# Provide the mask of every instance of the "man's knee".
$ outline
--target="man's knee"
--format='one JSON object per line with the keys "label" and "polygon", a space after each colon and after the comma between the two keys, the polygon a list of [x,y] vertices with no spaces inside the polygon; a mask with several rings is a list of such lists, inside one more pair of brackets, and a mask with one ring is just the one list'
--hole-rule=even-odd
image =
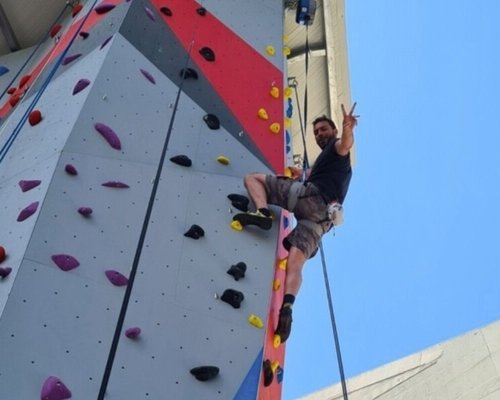
{"label": "man's knee", "polygon": [[245,187],[247,187],[253,183],[257,182],[262,184],[263,186],[265,183],[265,174],[261,173],[249,173],[251,174],[247,174],[244,178],[244,183]]}

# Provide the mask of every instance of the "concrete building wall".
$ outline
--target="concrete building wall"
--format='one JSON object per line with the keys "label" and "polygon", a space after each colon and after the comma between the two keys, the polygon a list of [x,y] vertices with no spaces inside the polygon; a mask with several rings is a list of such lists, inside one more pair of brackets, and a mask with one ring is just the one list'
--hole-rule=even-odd
{"label": "concrete building wall", "polygon": [[[500,400],[500,320],[489,325],[407,357],[363,374],[347,381],[349,400]],[[331,400],[344,398],[339,384],[301,398],[301,400]]]}
{"label": "concrete building wall", "polygon": [[[59,36],[44,44],[44,52],[29,65],[24,81],[16,80],[14,93],[1,99],[0,108],[0,244],[8,254],[0,267],[13,269],[0,283],[0,398],[35,399],[54,376],[67,386],[75,398],[138,399],[231,399],[280,398],[281,386],[277,379],[267,388],[261,381],[261,369],[264,358],[283,364],[283,346],[274,350],[272,340],[282,289],[273,290],[273,283],[285,277],[280,262],[287,255],[280,242],[288,226],[288,216],[276,212],[276,223],[268,233],[247,227],[240,233],[229,226],[236,211],[227,197],[230,193],[245,194],[242,177],[252,171],[283,173],[286,156],[283,117],[284,58],[282,54],[283,6],[280,0],[239,1],[205,0],[203,5],[191,0],[172,0],[167,3],[157,0],[109,0],[101,2],[87,1],[77,15],[66,20]],[[191,368],[208,365],[220,368],[217,379],[200,383],[190,373]],[[0,59],[0,65],[9,66],[9,73],[0,78],[0,88],[21,63],[27,53]],[[245,298],[238,309],[219,299],[227,288],[242,292]],[[225,271],[240,261],[247,264],[246,277],[237,282]],[[183,235],[194,224],[201,226],[206,234],[197,240]],[[193,163],[189,168],[170,162],[171,156],[187,155]],[[182,79],[181,69],[188,67],[197,72],[197,79]],[[126,329],[139,327],[142,334],[135,340],[124,336]],[[253,314],[263,319],[263,329],[251,325],[247,319]],[[215,114],[221,126],[212,130],[205,119]],[[205,46],[216,54],[212,62],[202,55]],[[30,124],[35,111],[41,112],[41,122]],[[259,108],[267,109],[268,120],[257,117]],[[277,98],[269,94],[274,86],[280,90]],[[270,130],[271,123],[279,123],[277,133]],[[76,92],[77,83],[86,87]]]}

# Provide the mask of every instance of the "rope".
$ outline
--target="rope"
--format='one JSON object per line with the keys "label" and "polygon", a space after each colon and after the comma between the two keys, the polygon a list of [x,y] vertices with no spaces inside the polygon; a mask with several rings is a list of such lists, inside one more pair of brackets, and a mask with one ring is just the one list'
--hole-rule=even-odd
{"label": "rope", "polygon": [[[42,38],[37,45],[30,55],[24,63],[18,70],[14,77],[12,79],[6,86],[4,90],[0,95],[0,101],[14,83],[26,66],[37,52],[41,46],[45,41],[48,37],[52,28],[50,28]],[[66,3],[61,12],[50,26],[52,27],[57,24],[69,5],[69,3]]]}
{"label": "rope", "polygon": [[[343,365],[341,351],[335,320],[332,297],[331,293],[325,256],[324,254],[322,241],[320,241],[319,245],[322,263],[325,284],[330,316],[336,351],[338,365],[341,382],[343,397],[344,400],[348,400],[348,396]],[[307,124],[307,113],[308,107],[307,86],[309,62],[309,52],[308,29],[306,24],[305,70],[304,120]],[[301,128],[301,133],[304,150],[304,157],[302,178],[305,178],[306,169],[309,167],[305,137],[305,132],[300,113],[300,108],[298,102],[297,90],[296,92],[298,109],[299,111],[299,117]]]}
{"label": "rope", "polygon": [[9,137],[0,150],[0,163],[2,162],[28,119],[30,113],[31,113],[51,81],[65,57],[78,35],[83,26],[91,14],[95,6],[99,0],[95,0],[92,6],[79,25],[68,44],[55,63],[39,90],[36,94],[25,112]]}
{"label": "rope", "polygon": [[169,142],[171,135],[179,101],[186,75],[186,69],[191,57],[191,52],[194,42],[194,38],[190,44],[188,51],[187,58],[183,69],[182,80],[179,86],[173,108],[173,112],[169,124],[160,159],[154,180],[153,186],[149,200],[147,209],[133,262],[131,272],[116,327],[114,335],[97,400],[104,400],[109,380],[124,322],[134,283],[148,228],[154,204],[167,151]]}

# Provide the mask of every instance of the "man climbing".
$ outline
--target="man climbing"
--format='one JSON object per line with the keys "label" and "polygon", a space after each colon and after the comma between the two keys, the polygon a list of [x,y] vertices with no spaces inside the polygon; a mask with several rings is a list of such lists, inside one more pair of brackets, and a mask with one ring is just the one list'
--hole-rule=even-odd
{"label": "man climbing", "polygon": [[[291,331],[292,317],[292,307],[302,282],[302,269],[307,259],[315,255],[321,238],[333,226],[334,212],[344,201],[352,174],[350,160],[350,151],[354,143],[353,131],[359,117],[353,114],[356,103],[354,104],[348,115],[343,105],[341,106],[343,115],[342,134],[341,138],[337,138],[338,131],[333,121],[324,115],[313,120],[313,130],[316,142],[322,150],[312,168],[303,173],[302,169],[290,166],[291,178],[257,173],[248,174],[244,179],[244,184],[256,208],[255,212],[244,213],[235,215],[234,220],[240,221],[242,225],[256,225],[267,231],[273,225],[268,204],[276,205],[293,212],[298,224],[284,240],[283,245],[288,251],[285,293],[275,334],[279,335],[282,343],[287,340]],[[306,178],[304,182],[297,181],[303,174]]]}

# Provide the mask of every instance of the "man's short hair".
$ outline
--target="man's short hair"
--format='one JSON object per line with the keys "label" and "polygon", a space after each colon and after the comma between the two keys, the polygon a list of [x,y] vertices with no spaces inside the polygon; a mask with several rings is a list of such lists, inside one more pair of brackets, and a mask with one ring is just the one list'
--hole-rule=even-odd
{"label": "man's short hair", "polygon": [[335,123],[329,118],[325,115],[323,115],[321,116],[316,118],[313,122],[313,126],[320,122],[324,122],[324,121],[328,123],[333,129],[336,129]]}

